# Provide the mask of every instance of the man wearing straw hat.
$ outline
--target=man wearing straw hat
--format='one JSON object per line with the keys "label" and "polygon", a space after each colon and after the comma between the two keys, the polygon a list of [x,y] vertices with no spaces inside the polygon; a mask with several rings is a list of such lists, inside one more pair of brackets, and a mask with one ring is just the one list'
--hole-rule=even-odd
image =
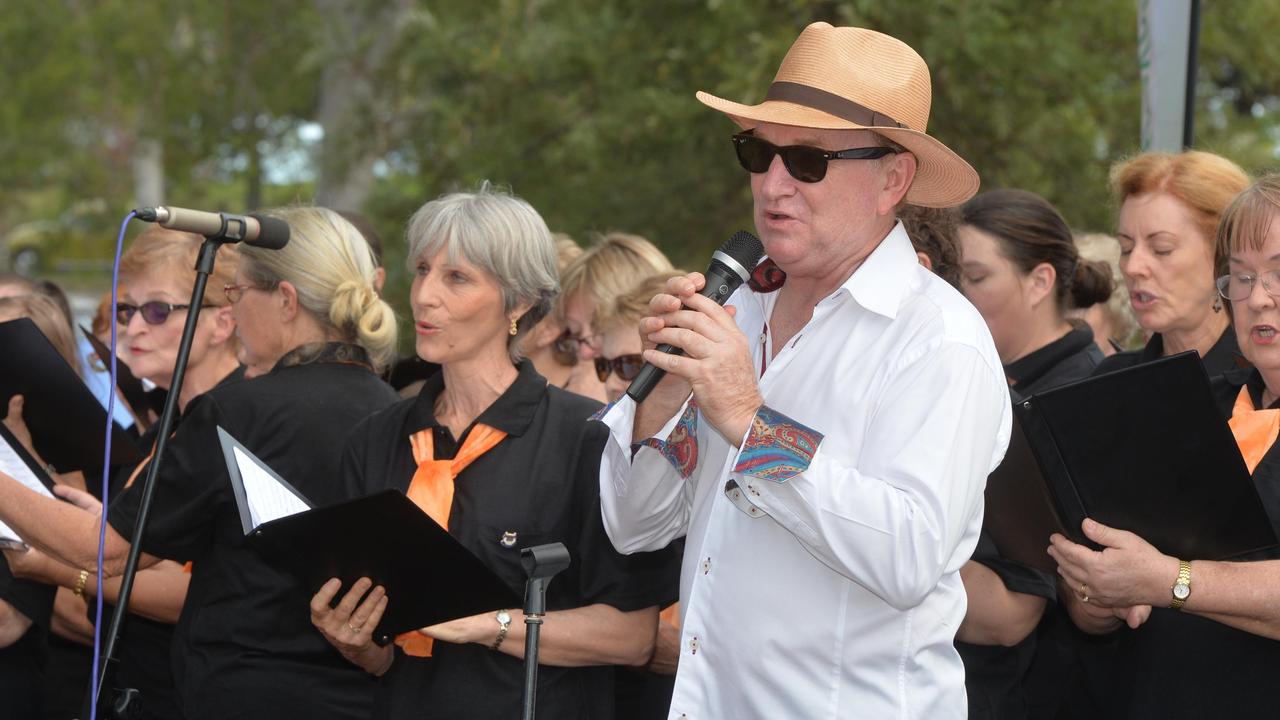
{"label": "man wearing straw hat", "polygon": [[742,129],[732,138],[739,162],[750,175],[756,226],[770,261],[787,274],[781,288],[740,288],[724,309],[696,294],[704,280],[698,273],[672,280],[640,325],[649,342],[680,346],[683,358],[646,349],[645,358],[669,374],[639,407],[626,397],[603,415],[612,435],[601,462],[601,493],[605,524],[616,547],[625,552],[657,549],[687,535],[681,586],[683,617],[678,670],[670,718],[948,718],[966,715],[963,667],[952,643],[967,606],[959,573],[980,535],[984,481],[1003,455],[1011,423],[1007,384],[984,320],[954,289],[921,267],[895,212],[901,202],[943,207],[966,201],[979,187],[973,168],[925,131],[931,97],[928,67],[910,47],[880,32],[816,23],[805,29],[787,54],[763,102],[747,106],[698,92],[699,101],[726,114]]}

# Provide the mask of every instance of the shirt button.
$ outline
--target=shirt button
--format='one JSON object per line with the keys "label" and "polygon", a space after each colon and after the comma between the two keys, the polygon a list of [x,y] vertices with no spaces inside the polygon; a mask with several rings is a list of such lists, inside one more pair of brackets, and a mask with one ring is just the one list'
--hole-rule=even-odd
{"label": "shirt button", "polygon": [[731,492],[731,495],[732,499],[737,500],[741,498],[741,495],[739,490],[736,489]]}
{"label": "shirt button", "polygon": [[691,654],[696,655],[699,648],[699,640],[695,635],[690,641],[689,645]]}
{"label": "shirt button", "polygon": [[752,485],[749,485],[748,488],[749,492],[753,495],[758,497],[760,494],[758,490]]}
{"label": "shirt button", "polygon": [[709,574],[711,567],[711,560],[708,556],[708,558],[704,559],[701,566],[703,571],[704,575]]}

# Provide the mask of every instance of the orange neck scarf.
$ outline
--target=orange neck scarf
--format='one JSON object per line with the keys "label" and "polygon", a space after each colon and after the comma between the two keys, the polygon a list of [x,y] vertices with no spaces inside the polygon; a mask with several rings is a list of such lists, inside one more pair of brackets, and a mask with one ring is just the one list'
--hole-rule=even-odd
{"label": "orange neck scarf", "polygon": [[[418,467],[406,494],[420,508],[446,531],[454,493],[454,479],[470,464],[506,437],[508,433],[482,424],[475,424],[453,460],[435,460],[433,430],[429,428],[417,432],[409,438]],[[432,653],[433,639],[414,630],[397,636],[396,642],[408,656],[429,657]]]}
{"label": "orange neck scarf", "polygon": [[1229,425],[1248,468],[1251,474],[1280,435],[1280,410],[1274,409],[1255,410],[1247,385],[1242,387],[1234,405]]}

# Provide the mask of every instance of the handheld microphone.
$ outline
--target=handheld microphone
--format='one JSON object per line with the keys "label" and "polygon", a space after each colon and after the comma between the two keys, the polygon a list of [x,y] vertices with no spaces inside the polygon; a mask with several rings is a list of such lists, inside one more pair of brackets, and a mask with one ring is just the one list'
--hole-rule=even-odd
{"label": "handheld microphone", "polygon": [[[699,294],[712,300],[722,306],[738,287],[750,277],[752,271],[760,261],[764,253],[763,245],[757,237],[746,231],[738,231],[715,252],[705,274],[706,283]],[[667,372],[646,362],[625,393],[638,403],[642,402]],[[684,355],[683,350],[668,344],[661,344],[656,349],[660,352],[676,355]]]}
{"label": "handheld microphone", "polygon": [[198,234],[211,238],[243,243],[267,249],[281,249],[289,242],[290,229],[287,223],[274,217],[254,214],[240,215],[225,213],[215,213],[168,206],[138,208],[135,212],[137,217],[145,222],[156,222],[165,228]]}

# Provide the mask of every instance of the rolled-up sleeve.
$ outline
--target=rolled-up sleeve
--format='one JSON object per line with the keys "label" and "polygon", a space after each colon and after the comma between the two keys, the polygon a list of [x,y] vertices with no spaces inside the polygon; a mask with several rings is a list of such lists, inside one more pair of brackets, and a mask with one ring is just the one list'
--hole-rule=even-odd
{"label": "rolled-up sleeve", "polygon": [[916,606],[930,593],[944,573],[957,571],[973,550],[977,540],[986,477],[1005,450],[1011,421],[1007,387],[1001,386],[1000,376],[973,346],[944,343],[895,369],[880,396],[885,404],[874,409],[858,458],[840,450],[840,439],[765,406],[757,414],[736,458],[731,476],[748,501],[788,529],[818,560],[863,586],[899,610]]}
{"label": "rolled-up sleeve", "polygon": [[600,464],[600,494],[602,514],[606,531],[614,547],[622,553],[659,550],[687,533],[692,504],[691,484],[689,480],[698,464],[698,429],[696,405],[688,403],[653,438],[632,444],[636,405],[631,398],[625,396],[606,410],[599,419],[609,428],[609,439],[605,445]]}

